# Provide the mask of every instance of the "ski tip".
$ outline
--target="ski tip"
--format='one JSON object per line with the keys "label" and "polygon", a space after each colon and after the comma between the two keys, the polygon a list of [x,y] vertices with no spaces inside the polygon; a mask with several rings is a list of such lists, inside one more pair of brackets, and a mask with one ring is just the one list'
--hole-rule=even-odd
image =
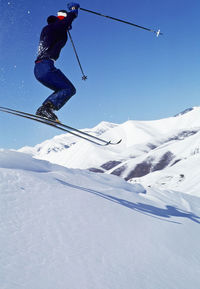
{"label": "ski tip", "polygon": [[122,139],[121,139],[115,144],[118,144],[122,142]]}
{"label": "ski tip", "polygon": [[122,141],[122,139],[121,139],[117,142],[113,142],[109,141],[107,144],[107,145],[111,144],[109,145],[116,145],[121,143]]}

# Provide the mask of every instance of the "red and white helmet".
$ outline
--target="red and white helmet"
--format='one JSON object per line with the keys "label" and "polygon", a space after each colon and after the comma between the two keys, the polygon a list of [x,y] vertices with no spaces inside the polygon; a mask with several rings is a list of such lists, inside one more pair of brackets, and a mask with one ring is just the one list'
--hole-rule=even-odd
{"label": "red and white helmet", "polygon": [[67,18],[67,11],[65,10],[59,10],[57,13],[57,17],[61,20],[65,18],[66,16]]}

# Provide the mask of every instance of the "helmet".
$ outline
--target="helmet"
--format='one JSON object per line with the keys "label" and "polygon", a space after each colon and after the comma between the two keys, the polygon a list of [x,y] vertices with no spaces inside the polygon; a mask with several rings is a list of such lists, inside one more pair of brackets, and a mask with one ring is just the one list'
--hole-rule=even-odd
{"label": "helmet", "polygon": [[65,18],[66,16],[67,18],[67,11],[65,10],[59,10],[57,13],[57,17],[61,20]]}

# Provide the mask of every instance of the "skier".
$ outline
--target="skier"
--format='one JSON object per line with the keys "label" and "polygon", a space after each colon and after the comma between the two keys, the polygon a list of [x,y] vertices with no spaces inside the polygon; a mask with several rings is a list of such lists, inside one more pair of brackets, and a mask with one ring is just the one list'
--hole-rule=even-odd
{"label": "skier", "polygon": [[37,58],[35,62],[34,73],[37,80],[47,87],[54,91],[43,103],[36,111],[36,115],[38,115],[59,122],[57,117],[53,111],[58,110],[76,93],[76,89],[66,76],[58,69],[54,65],[54,63],[59,57],[61,50],[65,45],[67,41],[67,31],[73,27],[71,25],[73,20],[78,16],[78,10],[81,6],[77,3],[72,3],[74,2],[66,4],[70,12],[63,10],[58,11],[57,16],[49,16],[47,20],[48,25],[43,28],[41,32]]}

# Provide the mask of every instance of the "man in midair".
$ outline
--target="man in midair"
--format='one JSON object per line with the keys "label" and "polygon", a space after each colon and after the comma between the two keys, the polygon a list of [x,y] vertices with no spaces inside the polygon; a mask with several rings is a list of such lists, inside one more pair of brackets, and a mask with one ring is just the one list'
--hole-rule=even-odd
{"label": "man in midair", "polygon": [[66,4],[70,12],[63,10],[58,11],[58,16],[49,16],[47,20],[48,25],[45,26],[42,30],[40,37],[37,59],[36,58],[35,64],[34,73],[37,80],[47,87],[54,91],[43,103],[36,111],[36,115],[42,116],[51,120],[58,121],[58,119],[54,112],[58,110],[76,93],[76,89],[66,76],[58,69],[54,66],[54,62],[59,58],[61,50],[65,45],[68,38],[67,31],[71,29],[71,25],[73,21],[78,15],[78,10],[81,6],[77,3],[72,3]]}

